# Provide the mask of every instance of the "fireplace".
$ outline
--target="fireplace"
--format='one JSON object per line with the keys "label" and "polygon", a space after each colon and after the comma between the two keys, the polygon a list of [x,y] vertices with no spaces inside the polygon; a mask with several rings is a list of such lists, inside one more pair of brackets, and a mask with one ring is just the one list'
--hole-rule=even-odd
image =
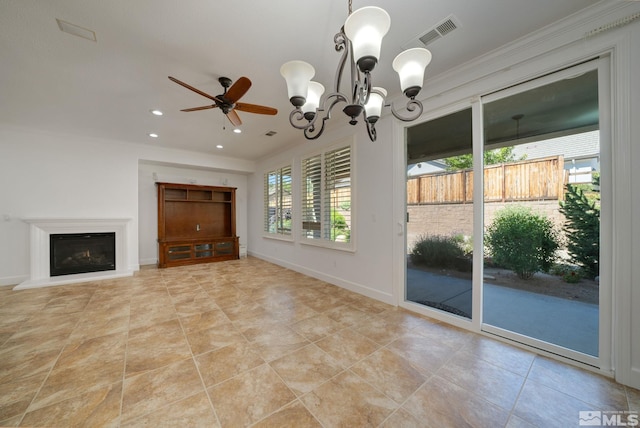
{"label": "fireplace", "polygon": [[[22,220],[30,225],[30,276],[13,289],[22,289],[44,287],[132,276],[137,267],[130,259],[131,234],[129,230],[131,222],[130,218],[28,218]],[[99,236],[103,240],[109,234],[113,236],[110,250],[105,250],[104,244],[97,244],[95,248],[87,248],[83,237],[87,235]],[[60,251],[53,248],[51,236],[62,235],[71,239],[70,249]],[[81,273],[71,273],[69,264],[75,264],[82,260],[89,266]],[[55,265],[65,270],[57,273]],[[105,262],[109,257],[111,261]]]}
{"label": "fireplace", "polygon": [[50,276],[54,276],[116,270],[115,257],[115,232],[105,233],[50,234]]}

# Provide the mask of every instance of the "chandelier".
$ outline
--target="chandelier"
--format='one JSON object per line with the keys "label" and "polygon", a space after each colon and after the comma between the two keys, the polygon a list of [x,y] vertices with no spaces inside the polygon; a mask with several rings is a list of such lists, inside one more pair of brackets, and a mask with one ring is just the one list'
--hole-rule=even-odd
{"label": "chandelier", "polygon": [[[326,121],[330,118],[333,107],[339,103],[347,103],[343,111],[350,119],[349,124],[354,125],[358,123],[357,118],[362,114],[371,141],[376,141],[375,125],[381,115],[383,107],[390,107],[392,114],[400,120],[408,122],[416,119],[422,114],[423,108],[422,103],[415,99],[422,87],[425,69],[431,60],[431,54],[427,49],[421,48],[408,49],[396,56],[392,64],[394,70],[398,73],[402,91],[408,99],[405,107],[409,115],[404,117],[392,105],[385,102],[387,91],[380,87],[373,87],[371,73],[378,62],[382,39],[390,28],[390,16],[386,11],[378,7],[364,7],[352,12],[351,0],[349,0],[349,15],[340,31],[334,36],[335,50],[342,53],[336,72],[334,83],[334,91],[322,97],[325,89],[323,85],[310,79],[315,75],[314,67],[303,61],[295,60],[283,64],[280,71],[286,81],[289,99],[294,107],[289,116],[290,124],[295,128],[303,130],[306,139],[315,140],[323,133]],[[351,80],[351,91],[347,93],[341,92],[340,87],[347,60],[350,62]]]}

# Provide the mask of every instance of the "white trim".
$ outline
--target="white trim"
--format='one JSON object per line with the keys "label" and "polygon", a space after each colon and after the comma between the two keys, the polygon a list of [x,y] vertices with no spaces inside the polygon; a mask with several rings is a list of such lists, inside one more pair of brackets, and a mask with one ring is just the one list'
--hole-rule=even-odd
{"label": "white trim", "polygon": [[284,259],[275,258],[265,254],[250,251],[249,255],[284,267],[303,274],[335,285],[348,290],[377,300],[391,305],[395,305],[392,295],[354,282],[345,280],[335,276],[329,275],[324,272],[308,268],[288,261]]}
{"label": "white trim", "polygon": [[[133,271],[128,266],[128,251],[127,247],[129,231],[130,218],[97,219],[49,218],[32,218],[22,220],[30,225],[30,278],[16,286],[13,290],[51,286],[98,280],[124,277],[133,275]],[[50,234],[79,233],[98,233],[100,232],[115,232],[116,270],[72,275],[66,275],[51,277],[49,261],[50,253]]]}

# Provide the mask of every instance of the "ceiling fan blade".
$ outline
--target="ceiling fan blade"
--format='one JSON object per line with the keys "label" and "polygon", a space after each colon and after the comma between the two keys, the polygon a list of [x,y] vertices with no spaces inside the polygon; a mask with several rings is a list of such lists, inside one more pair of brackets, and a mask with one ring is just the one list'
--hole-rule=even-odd
{"label": "ceiling fan blade", "polygon": [[222,101],[215,97],[197,89],[181,81],[170,76],[168,76],[169,79],[178,84],[203,96],[208,98],[217,102],[221,102]]}
{"label": "ceiling fan blade", "polygon": [[235,109],[246,112],[261,114],[270,115],[277,115],[277,109],[270,107],[259,105],[244,103],[235,103]]}
{"label": "ceiling fan blade", "polygon": [[240,77],[239,79],[234,82],[232,86],[228,89],[224,97],[232,104],[239,100],[249,89],[252,83],[248,78],[244,77]]}
{"label": "ceiling fan blade", "polygon": [[218,106],[214,104],[215,105],[210,105],[206,106],[184,109],[180,110],[184,112],[189,112],[202,110],[215,108]]}
{"label": "ceiling fan blade", "polygon": [[235,110],[231,110],[226,114],[226,116],[233,125],[237,127],[241,125],[243,123],[242,122]]}

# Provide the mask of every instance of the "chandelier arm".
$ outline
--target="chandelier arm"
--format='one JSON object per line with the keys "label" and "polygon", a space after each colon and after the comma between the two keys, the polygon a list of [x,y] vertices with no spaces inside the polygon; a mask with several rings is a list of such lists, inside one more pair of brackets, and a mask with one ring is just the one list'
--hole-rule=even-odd
{"label": "chandelier arm", "polygon": [[313,120],[309,121],[304,117],[304,114],[300,108],[295,108],[291,112],[289,116],[289,121],[292,126],[297,129],[301,129],[303,130],[313,126],[318,115],[314,116]]}
{"label": "chandelier arm", "polygon": [[350,53],[349,42],[344,32],[344,28],[334,36],[335,50],[338,52],[343,51],[337,67],[335,76],[334,81],[335,86],[334,89],[336,93],[339,93],[341,84],[342,76],[347,59],[350,57]]}
{"label": "chandelier arm", "polygon": [[390,106],[392,114],[398,119],[402,121],[408,122],[416,120],[421,115],[423,111],[423,107],[422,103],[418,100],[412,99],[408,99],[406,106],[406,110],[409,112],[413,112],[413,114],[406,116],[401,115],[400,113],[396,111],[394,104],[386,104],[386,106]]}

